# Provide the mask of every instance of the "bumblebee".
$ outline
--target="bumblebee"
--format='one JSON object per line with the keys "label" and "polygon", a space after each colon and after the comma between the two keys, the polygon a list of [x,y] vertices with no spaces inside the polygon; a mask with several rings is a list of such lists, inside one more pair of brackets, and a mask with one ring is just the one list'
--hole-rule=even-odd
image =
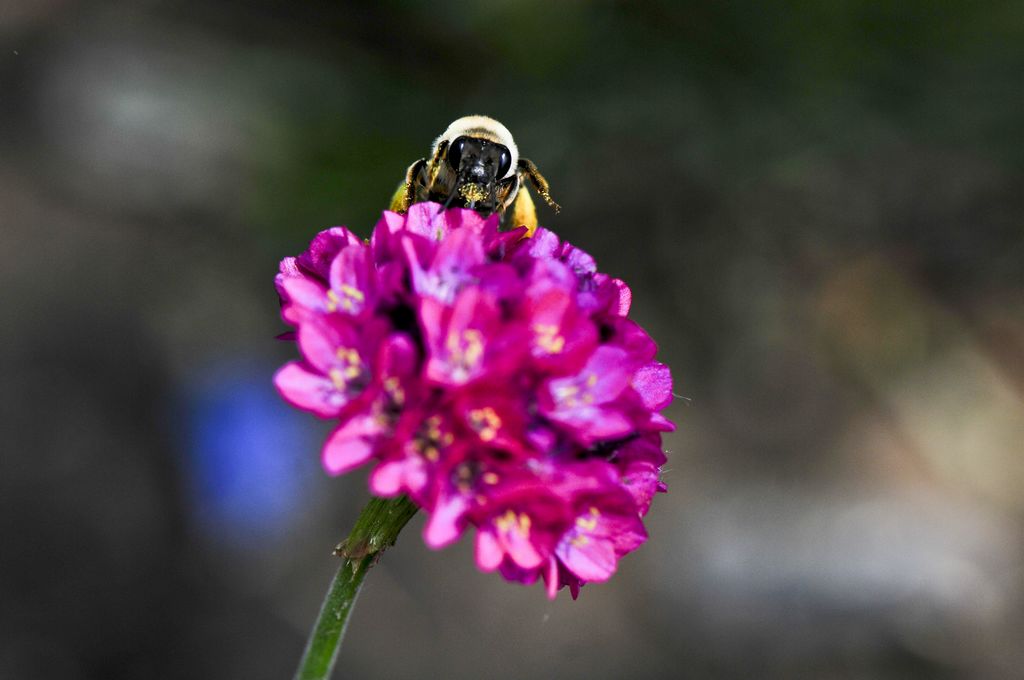
{"label": "bumblebee", "polygon": [[537,227],[536,209],[525,184],[529,182],[545,202],[557,212],[561,209],[551,198],[548,183],[532,161],[520,157],[511,133],[500,122],[485,116],[473,115],[457,119],[434,141],[429,159],[416,160],[408,169],[405,180],[393,196],[390,209],[404,214],[413,203],[427,201],[439,202],[446,207],[462,207],[472,209],[485,216],[495,213],[502,215],[502,225],[509,228],[525,225],[531,236]]}

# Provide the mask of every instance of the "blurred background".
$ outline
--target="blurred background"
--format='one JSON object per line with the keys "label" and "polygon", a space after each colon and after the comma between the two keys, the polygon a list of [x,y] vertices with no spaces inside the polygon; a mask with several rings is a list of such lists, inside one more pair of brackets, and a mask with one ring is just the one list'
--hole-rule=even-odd
{"label": "blurred background", "polygon": [[436,554],[422,545],[419,516],[368,580],[341,654],[339,678],[1024,678],[1024,533],[1024,8],[1019,2],[559,2],[381,2],[0,0],[0,424],[0,678],[290,678],[337,561],[329,555],[367,498],[365,473],[328,479],[317,460],[325,425],[284,405],[271,388],[271,374],[295,349],[273,338],[282,331],[272,279],[279,258],[301,251],[318,229],[344,223],[365,237],[406,169],[457,116],[482,112],[502,120],[549,179],[562,214],[540,209],[542,223],[596,256],[601,268],[634,286],[633,316],[657,338],[676,379],[678,432],[667,437],[669,494],[657,499],[648,520],[651,541],[624,561],[611,583],[586,587],[577,603],[476,572],[469,541]]}

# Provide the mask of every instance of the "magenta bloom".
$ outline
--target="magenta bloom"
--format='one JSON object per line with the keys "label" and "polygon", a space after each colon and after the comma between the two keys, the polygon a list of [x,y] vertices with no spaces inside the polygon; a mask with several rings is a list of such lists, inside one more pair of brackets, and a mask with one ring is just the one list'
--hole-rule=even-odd
{"label": "magenta bloom", "polygon": [[654,360],[656,344],[628,315],[632,295],[624,282],[597,271],[593,258],[543,229],[527,238],[524,229],[499,233],[497,215],[485,219],[472,211],[419,202],[405,215],[385,212],[367,244],[341,226],[319,233],[304,254],[283,260],[276,280],[284,320],[293,327],[301,359],[284,365],[274,378],[278,390],[290,404],[337,423],[322,451],[324,468],[335,475],[373,461],[369,487],[379,496],[408,495],[429,514],[423,538],[434,549],[455,542],[468,527],[474,527],[477,566],[526,584],[543,578],[550,597],[567,584],[575,598],[582,584],[608,580],[621,558],[647,540],[642,520],[656,492],[663,492],[661,434],[674,426],[659,413],[672,399],[670,369]]}

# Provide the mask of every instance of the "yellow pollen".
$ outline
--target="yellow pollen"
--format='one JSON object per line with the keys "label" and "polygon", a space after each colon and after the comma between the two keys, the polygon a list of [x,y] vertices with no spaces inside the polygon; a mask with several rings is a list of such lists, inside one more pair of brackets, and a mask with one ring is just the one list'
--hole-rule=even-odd
{"label": "yellow pollen", "polygon": [[332,312],[337,311],[338,305],[341,301],[335,291],[330,288],[327,292],[328,303],[327,304],[327,311]]}
{"label": "yellow pollen", "polygon": [[487,193],[483,185],[475,183],[464,184],[459,187],[459,194],[465,201],[472,202],[478,202],[483,200],[487,197]]}
{"label": "yellow pollen", "polygon": [[337,358],[352,366],[359,366],[362,362],[359,354],[357,350],[351,348],[339,347],[336,351]]}
{"label": "yellow pollen", "polygon": [[508,532],[516,521],[516,516],[513,510],[507,510],[505,514],[499,517],[495,521],[495,525],[501,532]]}
{"label": "yellow pollen", "polygon": [[592,373],[588,377],[586,383],[586,387],[590,388],[594,387],[598,381],[598,376]]}
{"label": "yellow pollen", "polygon": [[398,378],[394,377],[389,377],[385,379],[383,384],[385,391],[394,403],[399,406],[403,406],[405,399],[405,395],[404,391],[401,387]]}
{"label": "yellow pollen", "polygon": [[495,520],[495,525],[499,531],[505,533],[514,530],[523,537],[528,537],[532,523],[530,517],[524,513],[516,514],[513,510],[509,509],[501,516]]}
{"label": "yellow pollen", "polygon": [[588,536],[580,534],[573,537],[570,541],[571,545],[575,547],[581,547],[589,543]]}
{"label": "yellow pollen", "polygon": [[570,397],[578,393],[580,389],[574,385],[566,385],[562,386],[556,387],[555,392],[555,396],[560,399]]}
{"label": "yellow pollen", "polygon": [[346,296],[348,298],[361,302],[365,301],[365,296],[363,292],[358,289],[346,284],[342,284],[340,287],[342,291]]}
{"label": "yellow pollen", "polygon": [[558,327],[552,324],[534,324],[533,329],[538,336],[536,341],[538,346],[546,352],[553,354],[561,353],[564,349],[565,345],[565,338],[557,333]]}
{"label": "yellow pollen", "polygon": [[347,382],[344,374],[339,368],[331,368],[328,373],[334,387],[339,390],[345,389]]}
{"label": "yellow pollen", "polygon": [[483,474],[482,478],[485,483],[491,485],[497,484],[499,480],[499,476],[493,472],[487,472]]}
{"label": "yellow pollen", "polygon": [[563,402],[566,406],[571,408],[576,406],[580,402],[576,397],[580,390],[578,386],[574,385],[563,385],[555,388],[555,398],[559,401]]}
{"label": "yellow pollen", "polygon": [[446,340],[446,348],[449,354],[450,361],[460,373],[466,374],[478,366],[483,355],[483,334],[477,329],[467,329],[458,334],[450,333]]}
{"label": "yellow pollen", "polygon": [[[441,429],[442,420],[440,416],[431,416],[425,420],[415,440],[415,448],[419,453],[432,462],[436,462],[439,458],[440,447],[451,443],[454,436],[450,433],[444,433]],[[461,480],[467,480],[471,478],[473,472],[464,464],[457,469],[456,474]]]}
{"label": "yellow pollen", "polygon": [[470,410],[469,415],[470,425],[479,435],[483,441],[492,441],[497,435],[498,430],[503,422],[492,407],[483,407],[485,408]]}
{"label": "yellow pollen", "polygon": [[478,330],[472,329],[468,329],[463,332],[463,336],[466,347],[465,351],[466,359],[471,365],[475,365],[481,357],[483,352],[482,334]]}
{"label": "yellow pollen", "polygon": [[597,525],[597,518],[600,517],[600,511],[595,507],[591,506],[589,510],[589,517],[578,517],[575,524],[580,528],[586,531],[591,531],[595,529]]}

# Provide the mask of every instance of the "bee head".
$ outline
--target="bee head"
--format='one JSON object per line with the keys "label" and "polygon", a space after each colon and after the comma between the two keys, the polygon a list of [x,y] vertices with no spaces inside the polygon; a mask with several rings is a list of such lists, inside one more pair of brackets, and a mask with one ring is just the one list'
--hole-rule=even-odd
{"label": "bee head", "polygon": [[502,219],[512,225],[526,226],[530,234],[536,227],[537,221],[532,199],[522,183],[529,182],[545,202],[557,212],[560,208],[551,198],[548,184],[533,162],[520,156],[511,134],[505,126],[490,117],[475,115],[457,119],[434,141],[429,158],[419,159],[408,167],[405,181],[392,199],[392,209],[400,213],[407,211],[412,204],[428,201],[441,204],[442,209],[454,207],[470,209],[485,217],[498,213],[505,214]]}
{"label": "bee head", "polygon": [[504,178],[512,171],[512,157],[510,149],[503,144],[485,138],[462,135],[452,140],[448,147],[446,162],[463,183],[487,185]]}
{"label": "bee head", "polygon": [[509,130],[498,121],[485,116],[473,115],[456,119],[435,141],[434,152],[444,143],[447,147],[446,161],[452,170],[464,181],[483,184],[507,179],[515,173],[518,161],[518,150]]}

